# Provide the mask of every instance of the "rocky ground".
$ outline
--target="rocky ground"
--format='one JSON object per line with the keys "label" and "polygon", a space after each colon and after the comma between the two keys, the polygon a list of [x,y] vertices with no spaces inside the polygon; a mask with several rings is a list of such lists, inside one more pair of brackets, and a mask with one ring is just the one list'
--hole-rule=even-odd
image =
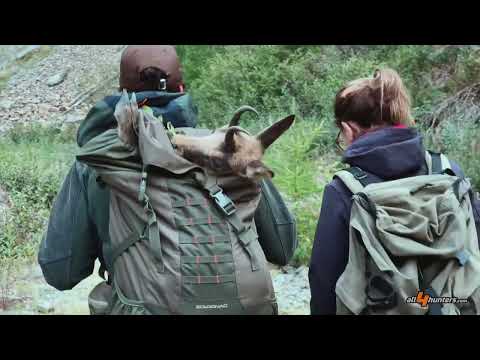
{"label": "rocky ground", "polygon": [[[5,85],[0,90],[0,133],[11,127],[16,123],[32,121],[43,122],[71,122],[80,120],[85,116],[93,102],[99,99],[102,92],[111,91],[117,84],[120,54],[125,45],[92,46],[88,45],[71,45],[67,46],[53,46],[33,48],[28,56],[35,59],[35,55],[40,59],[32,64],[31,60],[26,67],[23,58],[18,59],[4,49],[0,56],[4,58],[3,64],[4,81]],[[22,50],[29,50],[12,47],[11,51],[21,55]]]}
{"label": "rocky ground", "polygon": [[[4,46],[0,47],[0,134],[18,123],[31,121],[40,122],[68,123],[82,120],[93,103],[103,96],[116,90],[120,55],[124,45],[91,46],[81,45],[55,46]],[[91,289],[101,280],[96,272],[71,291],[61,292],[57,291],[44,282],[39,265],[21,265],[8,280],[4,269],[0,265],[0,305],[3,299],[8,306],[6,311],[0,306],[0,314],[88,314],[87,296]],[[310,295],[308,281],[308,269],[304,267],[295,268],[291,267],[277,268],[272,266],[271,273],[281,314],[309,314],[309,305]],[[0,187],[0,227],[3,216],[9,205],[8,196]]]}
{"label": "rocky ground", "polygon": [[280,315],[310,315],[310,291],[308,277],[308,268],[305,266],[301,266],[297,268],[290,266],[271,270],[272,279],[276,294]]}
{"label": "rocky ground", "polygon": [[[36,265],[23,266],[17,269],[8,287],[1,289],[2,285],[0,283],[0,297],[8,298],[9,304],[5,311],[0,305],[0,315],[60,315],[64,314],[73,315],[85,315],[89,314],[87,299],[89,293],[99,282],[103,281],[97,274],[99,264],[97,263],[93,274],[71,290],[62,292],[58,291],[47,284],[44,279],[40,268]],[[310,294],[308,283],[308,269],[304,267],[295,268],[291,267],[276,269],[272,268],[271,273],[279,307],[280,315],[308,315]]]}

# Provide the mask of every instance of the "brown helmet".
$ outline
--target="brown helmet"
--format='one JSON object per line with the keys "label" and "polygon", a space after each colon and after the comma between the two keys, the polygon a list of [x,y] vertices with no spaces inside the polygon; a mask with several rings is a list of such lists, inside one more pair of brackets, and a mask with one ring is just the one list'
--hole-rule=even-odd
{"label": "brown helmet", "polygon": [[180,62],[174,46],[166,45],[130,45],[123,51],[120,66],[120,79],[119,81],[120,89],[124,89],[137,92],[158,90],[162,90],[162,79],[166,79],[166,85],[164,89],[169,92],[183,92],[183,82]]}

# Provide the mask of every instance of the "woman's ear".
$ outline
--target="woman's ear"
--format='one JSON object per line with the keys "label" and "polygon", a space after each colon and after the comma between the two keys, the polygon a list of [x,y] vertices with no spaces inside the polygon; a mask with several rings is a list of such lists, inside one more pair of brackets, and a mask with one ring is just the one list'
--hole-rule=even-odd
{"label": "woman's ear", "polygon": [[349,122],[342,122],[341,124],[342,126],[342,130],[344,138],[348,146],[352,144],[355,140],[363,134],[361,127],[359,125],[352,121],[347,121]]}
{"label": "woman's ear", "polygon": [[344,139],[344,140],[348,146],[355,140],[355,136],[354,131],[351,126],[350,123],[345,122],[341,122],[342,131],[342,135]]}

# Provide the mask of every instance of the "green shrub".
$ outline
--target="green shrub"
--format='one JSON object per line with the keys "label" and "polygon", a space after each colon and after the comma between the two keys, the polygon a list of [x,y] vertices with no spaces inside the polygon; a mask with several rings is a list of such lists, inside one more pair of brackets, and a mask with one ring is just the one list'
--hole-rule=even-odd
{"label": "green shrub", "polygon": [[65,141],[70,137],[68,133],[58,132],[54,128],[29,125],[14,128],[5,137],[0,140],[0,183],[9,194],[12,206],[7,215],[7,221],[0,234],[0,258],[32,258],[36,253],[40,237],[46,224],[51,206],[66,174],[73,161],[73,155],[76,148],[75,143]]}
{"label": "green shrub", "polygon": [[225,47],[216,45],[177,45],[177,52],[182,64],[182,73],[188,89],[189,85],[199,77],[199,74],[204,66],[206,61],[212,57],[225,51]]}
{"label": "green shrub", "polygon": [[[376,68],[389,66],[399,72],[411,94],[416,118],[420,119],[438,108],[441,101],[468,86],[480,81],[479,46],[388,45],[372,46],[320,46],[286,45],[238,46],[179,45],[177,49],[182,61],[187,86],[199,108],[200,127],[216,127],[225,125],[235,109],[242,105],[253,105],[260,113],[260,120],[252,114],[244,114],[241,125],[254,132],[290,113],[297,114],[297,123],[267,152],[266,161],[276,173],[274,181],[283,193],[297,218],[300,243],[294,263],[307,263],[319,214],[323,189],[338,166],[338,157],[333,154],[333,139],[335,135],[333,105],[335,95],[342,85],[357,78],[371,76]],[[21,256],[34,254],[51,205],[65,175],[72,162],[75,149],[75,127],[61,129],[54,126],[25,125],[14,128],[0,140],[0,183],[10,194],[13,205],[8,223],[0,236],[0,256]],[[443,121],[444,125],[436,136],[423,129],[427,146],[434,150],[440,150],[459,163],[480,189],[480,156],[476,153],[480,131],[475,122],[464,118],[470,112],[460,109]],[[7,81],[10,73],[0,74],[0,83]]]}
{"label": "green shrub", "polygon": [[444,121],[444,125],[440,129],[435,132],[428,130],[423,130],[425,137],[425,144],[428,149],[446,154],[452,160],[458,163],[468,178],[471,178],[473,186],[480,192],[480,124],[455,122],[451,121]]}
{"label": "green shrub", "polygon": [[268,151],[264,160],[272,169],[276,175],[273,180],[283,195],[290,209],[296,215],[299,246],[293,258],[293,264],[307,264],[309,261],[321,204],[325,179],[330,180],[338,166],[336,161],[331,162],[316,158],[310,150],[318,137],[325,133],[325,129],[322,123],[298,119],[293,127],[286,132]]}
{"label": "green shrub", "polygon": [[270,45],[252,47],[248,46],[233,46],[208,59],[191,85],[191,91],[199,107],[201,124],[214,127],[223,125],[235,109],[242,105],[251,105],[264,114],[283,112],[290,110],[293,100],[297,105],[297,115],[311,118],[316,115],[318,121],[327,118],[332,121],[333,112],[332,110],[334,95],[344,83],[358,77],[371,75],[378,64],[372,60],[354,56],[343,59],[341,54],[335,47],[327,46],[300,48]]}

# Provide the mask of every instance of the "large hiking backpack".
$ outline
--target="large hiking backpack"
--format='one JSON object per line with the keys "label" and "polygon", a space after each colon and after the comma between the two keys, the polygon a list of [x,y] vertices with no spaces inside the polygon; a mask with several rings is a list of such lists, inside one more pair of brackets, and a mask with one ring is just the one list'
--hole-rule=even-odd
{"label": "large hiking backpack", "polygon": [[[110,129],[92,139],[82,147],[77,159],[94,169],[100,182],[110,188],[110,205],[109,244],[103,244],[103,255],[113,288],[113,292],[106,313],[113,314],[277,314],[275,295],[265,256],[259,244],[253,216],[260,200],[259,185],[235,176],[218,176],[180,157],[173,148],[163,124],[149,113],[144,113],[145,121],[138,121],[138,148],[129,147],[119,140],[116,129]],[[190,135],[201,136],[208,134],[207,130],[183,128],[178,130]]]}
{"label": "large hiking backpack", "polygon": [[349,231],[349,259],[345,270],[336,284],[337,314],[480,314],[480,254],[471,199],[473,193],[469,181],[454,175],[448,160],[444,155],[426,152],[427,174],[386,182],[372,182],[372,175],[354,167],[341,171],[336,174],[353,194]]}

